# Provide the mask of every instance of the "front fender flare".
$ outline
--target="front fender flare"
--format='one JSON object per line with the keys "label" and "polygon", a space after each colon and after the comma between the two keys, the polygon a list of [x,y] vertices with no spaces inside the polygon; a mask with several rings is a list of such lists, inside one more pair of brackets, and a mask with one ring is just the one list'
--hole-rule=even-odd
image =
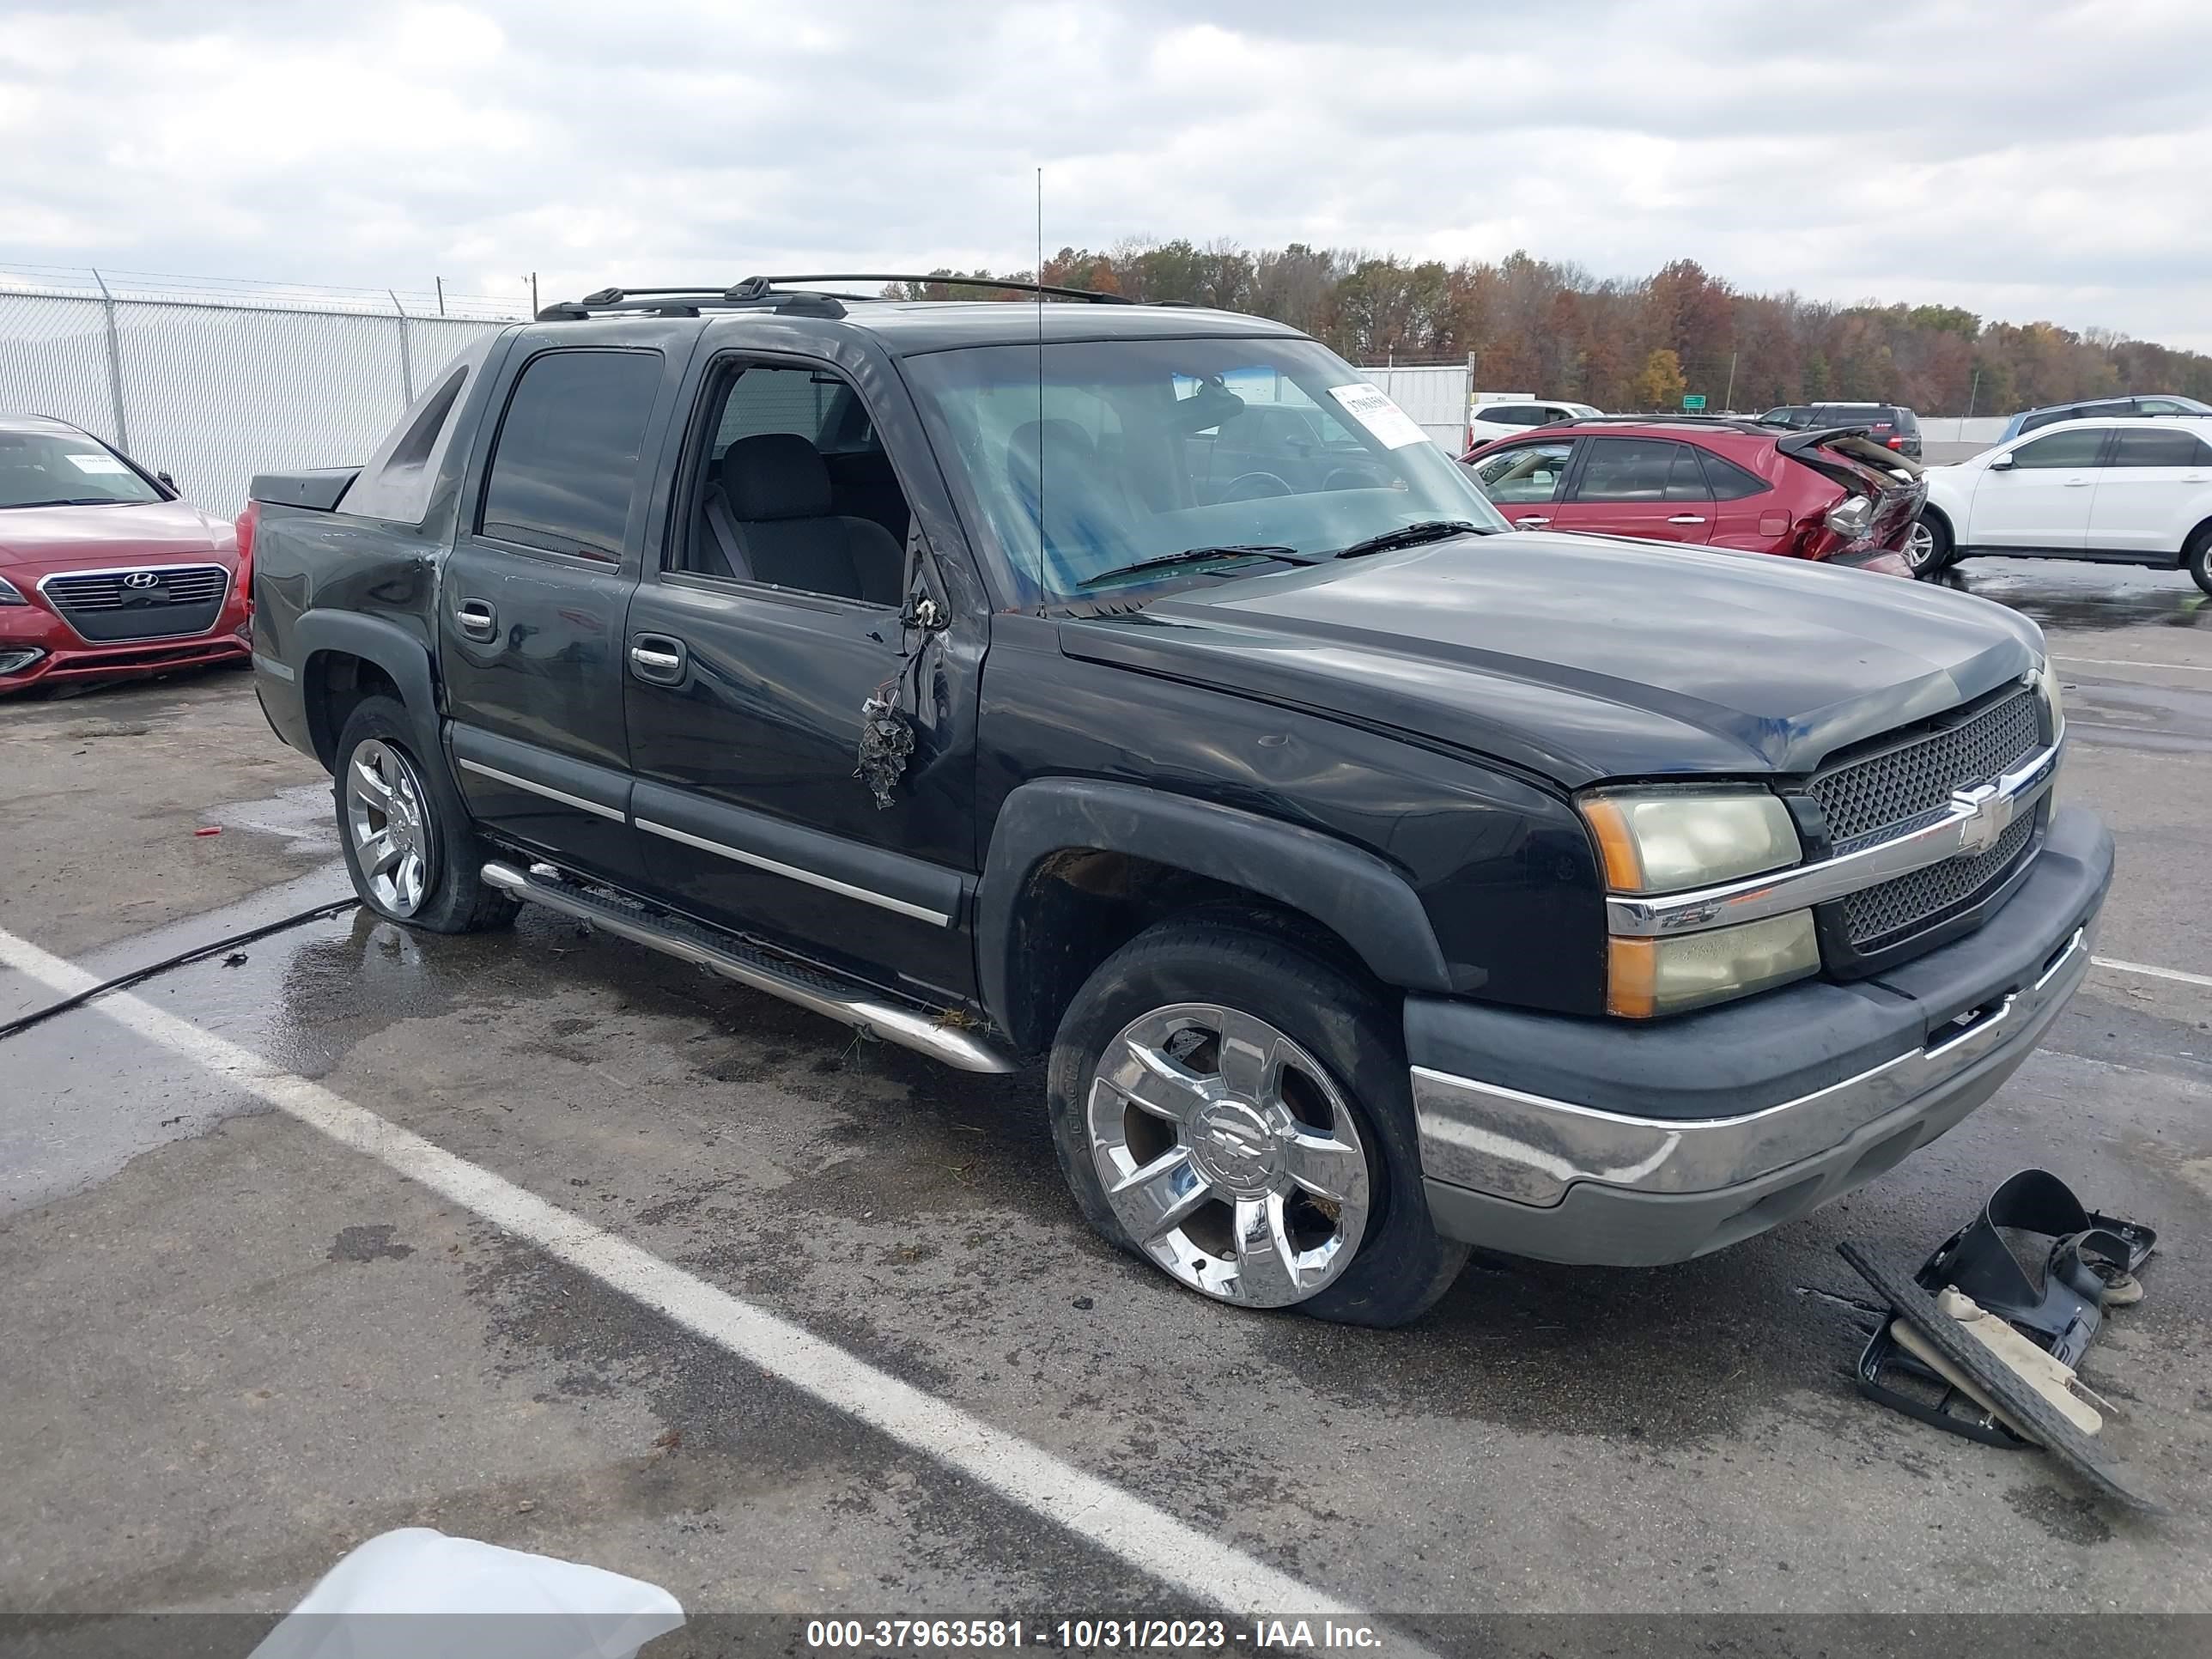
{"label": "front fender flare", "polygon": [[1126,854],[1247,889],[1310,917],[1343,939],[1381,982],[1403,989],[1448,993],[1453,988],[1443,955],[1420,900],[1399,871],[1382,858],[1322,831],[1137,785],[1066,777],[1021,784],[1006,797],[996,818],[976,896],[975,926],[979,987],[985,1008],[1006,1028],[1013,1016],[1016,927],[1021,896],[1036,866],[1054,853],[1079,848]]}

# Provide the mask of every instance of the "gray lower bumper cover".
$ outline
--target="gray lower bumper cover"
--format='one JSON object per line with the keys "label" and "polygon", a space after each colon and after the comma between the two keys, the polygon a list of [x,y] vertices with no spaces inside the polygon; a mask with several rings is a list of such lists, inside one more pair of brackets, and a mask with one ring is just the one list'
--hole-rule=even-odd
{"label": "gray lower bumper cover", "polygon": [[[1437,1000],[1408,1010],[1408,1046],[1425,1185],[1433,1218],[1447,1236],[1504,1251],[1566,1262],[1647,1266],[1706,1254],[1800,1215],[1881,1173],[1983,1104],[2026,1059],[2087,972],[2094,921],[2111,874],[2111,839],[2092,817],[2076,810],[2057,819],[2029,878],[1984,929],[1867,986],[1811,988],[1746,1004],[1644,1028],[1573,1020],[1487,1008],[1468,1016]],[[1683,1079],[1695,1074],[1701,1054],[1712,1075],[1729,1079],[1702,1113]],[[1582,1073],[1581,1100],[1525,1087],[1532,1079],[1553,1086],[1568,1070]],[[1747,1019],[1788,1021],[1774,1042],[1758,1042]],[[1628,1109],[1639,1069],[1652,1080],[1644,1112]],[[1834,1078],[1805,1073],[1806,1054],[1830,1055]],[[1848,1040],[1820,1029],[1824,1007],[1833,1007]],[[1745,1075],[1744,1055],[1771,1056]],[[1486,1056],[1480,1077],[1467,1060],[1476,1051]]]}

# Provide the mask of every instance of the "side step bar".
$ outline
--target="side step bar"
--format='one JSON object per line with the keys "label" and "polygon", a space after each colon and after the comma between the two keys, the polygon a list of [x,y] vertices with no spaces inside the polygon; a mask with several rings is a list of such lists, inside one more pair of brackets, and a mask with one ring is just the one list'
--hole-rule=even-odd
{"label": "side step bar", "polygon": [[527,872],[497,860],[482,866],[484,882],[516,897],[586,921],[629,940],[709,969],[718,974],[970,1073],[1007,1073],[1018,1069],[1016,1060],[972,1032],[945,1024],[921,1009],[899,1006],[804,965],[787,961],[681,918],[654,915],[605,897],[561,877],[548,866],[535,866]]}

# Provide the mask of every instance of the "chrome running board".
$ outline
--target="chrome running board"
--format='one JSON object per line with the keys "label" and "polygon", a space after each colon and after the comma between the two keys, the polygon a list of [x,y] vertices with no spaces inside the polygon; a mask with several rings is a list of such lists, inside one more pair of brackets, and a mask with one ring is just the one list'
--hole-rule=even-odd
{"label": "chrome running board", "polygon": [[528,872],[496,860],[482,866],[484,882],[516,897],[593,924],[630,941],[697,964],[746,985],[970,1073],[1007,1073],[1018,1069],[1016,1060],[976,1034],[921,1008],[901,1006],[805,965],[775,956],[735,936],[722,934],[685,919],[653,913],[568,881],[549,866],[533,866]]}

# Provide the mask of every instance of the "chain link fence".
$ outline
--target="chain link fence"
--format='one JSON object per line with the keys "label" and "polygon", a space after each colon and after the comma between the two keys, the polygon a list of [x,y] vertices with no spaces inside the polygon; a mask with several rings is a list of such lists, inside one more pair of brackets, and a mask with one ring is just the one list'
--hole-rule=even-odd
{"label": "chain link fence", "polygon": [[76,270],[0,265],[0,414],[41,414],[68,421],[112,443],[149,470],[170,472],[189,501],[226,517],[241,509],[253,472],[359,462],[440,369],[486,334],[526,315],[526,302],[481,296],[238,284]]}

